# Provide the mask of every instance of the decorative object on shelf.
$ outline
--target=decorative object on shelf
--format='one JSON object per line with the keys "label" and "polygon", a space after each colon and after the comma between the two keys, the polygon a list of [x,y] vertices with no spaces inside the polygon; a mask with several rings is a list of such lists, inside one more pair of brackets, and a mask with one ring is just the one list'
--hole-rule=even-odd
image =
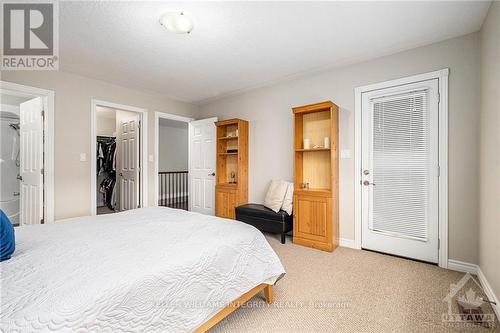
{"label": "decorative object on shelf", "polygon": [[304,138],[303,145],[303,149],[310,149],[310,140],[306,138],[305,140]]}
{"label": "decorative object on shelf", "polygon": [[329,137],[325,137],[324,140],[324,148],[330,148],[330,139]]}
{"label": "decorative object on shelf", "polygon": [[236,147],[228,147],[226,151],[228,153],[236,153],[238,152],[238,148]]}
{"label": "decorative object on shelf", "polygon": [[237,131],[233,131],[235,132],[228,132],[227,134],[227,138],[236,138],[238,135]]}
{"label": "decorative object on shelf", "polygon": [[232,184],[236,184],[236,173],[233,171],[231,171],[230,176],[231,180],[230,183]]}
{"label": "decorative object on shelf", "polygon": [[338,178],[338,108],[334,103],[327,101],[293,108],[294,122],[294,183],[298,185],[294,193],[293,210],[293,243],[326,251],[333,251],[338,245],[339,230],[338,223]]}

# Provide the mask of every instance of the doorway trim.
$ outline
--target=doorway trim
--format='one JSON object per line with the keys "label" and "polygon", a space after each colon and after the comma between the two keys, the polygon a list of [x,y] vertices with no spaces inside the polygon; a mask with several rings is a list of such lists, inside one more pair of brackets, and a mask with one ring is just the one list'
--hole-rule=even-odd
{"label": "doorway trim", "polygon": [[44,153],[43,165],[44,189],[43,188],[44,194],[43,210],[44,214],[43,218],[45,223],[53,223],[55,220],[55,203],[54,199],[55,195],[54,190],[54,135],[55,129],[54,124],[55,92],[51,90],[48,90],[31,86],[23,85],[6,81],[0,81],[0,90],[1,90],[13,95],[25,97],[41,97],[43,101],[44,117],[44,141],[43,145]]}
{"label": "doorway trim", "polygon": [[439,220],[438,225],[439,231],[438,266],[444,268],[448,268],[448,86],[449,68],[445,68],[440,70],[411,76],[358,87],[354,88],[355,98],[355,147],[354,152],[355,166],[354,171],[355,175],[354,179],[355,197],[355,224],[354,247],[361,250],[361,208],[361,192],[362,188],[361,183],[361,151],[362,129],[362,94],[370,91],[403,85],[426,80],[437,79],[438,81],[439,104],[438,109],[439,114],[438,123],[439,136],[438,137],[439,145],[438,149],[439,153],[438,162],[439,160]]}
{"label": "doorway trim", "polygon": [[[168,119],[187,123],[187,124],[196,119],[168,113],[160,112],[155,112],[154,125],[154,134],[155,138],[154,153],[153,157],[154,159],[154,202],[153,206],[158,206],[159,196],[159,184],[158,180],[159,164],[159,123],[160,119]],[[189,159],[189,146],[188,149],[188,167],[190,162]],[[190,176],[188,172],[188,182],[190,185]],[[190,210],[190,206],[188,209]]]}
{"label": "doorway trim", "polygon": [[90,195],[91,201],[91,215],[96,215],[97,211],[96,202],[97,204],[97,197],[96,193],[97,189],[96,160],[96,146],[97,142],[96,135],[96,107],[99,106],[126,111],[140,113],[141,129],[141,155],[139,158],[141,161],[140,177],[141,185],[139,190],[140,192],[140,208],[145,207],[148,203],[148,162],[147,158],[148,154],[148,128],[147,124],[148,116],[147,109],[137,107],[133,106],[114,103],[96,99],[91,99],[91,155],[90,159],[91,165],[91,191]]}

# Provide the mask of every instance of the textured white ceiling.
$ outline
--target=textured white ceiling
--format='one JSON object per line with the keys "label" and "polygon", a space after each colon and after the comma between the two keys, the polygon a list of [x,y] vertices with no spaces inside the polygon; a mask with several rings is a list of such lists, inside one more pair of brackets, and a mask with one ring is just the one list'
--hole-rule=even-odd
{"label": "textured white ceiling", "polygon": [[[180,100],[199,103],[238,91],[285,79],[289,77],[373,58],[462,35],[479,30],[491,2],[460,2],[201,2],[197,3],[145,2],[60,2],[60,69],[138,89],[155,91]],[[163,11],[182,10],[190,13],[194,19],[194,29],[190,35],[180,35],[168,32],[157,22]]]}

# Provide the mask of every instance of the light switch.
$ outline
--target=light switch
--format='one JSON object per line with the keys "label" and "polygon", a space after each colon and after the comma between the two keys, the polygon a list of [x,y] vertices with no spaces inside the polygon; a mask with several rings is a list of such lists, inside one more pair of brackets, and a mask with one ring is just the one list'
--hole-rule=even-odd
{"label": "light switch", "polygon": [[349,149],[342,149],[341,152],[341,158],[351,158],[351,150]]}
{"label": "light switch", "polygon": [[85,153],[80,153],[80,161],[82,162],[86,162],[87,160],[87,154]]}
{"label": "light switch", "polygon": [[154,156],[155,155],[151,154],[149,156],[149,162],[154,162]]}

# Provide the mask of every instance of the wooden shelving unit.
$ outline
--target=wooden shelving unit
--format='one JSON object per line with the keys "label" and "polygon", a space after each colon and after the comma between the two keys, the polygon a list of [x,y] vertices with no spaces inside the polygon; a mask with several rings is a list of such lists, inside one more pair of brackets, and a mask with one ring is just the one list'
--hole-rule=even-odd
{"label": "wooden shelving unit", "polygon": [[[327,101],[293,108],[294,120],[294,221],[293,243],[328,251],[332,251],[338,246],[338,206],[338,108],[334,103]],[[311,146],[318,145],[323,145],[325,136],[330,139],[330,147],[304,149],[303,145],[304,139],[309,139]]]}
{"label": "wooden shelving unit", "polygon": [[217,129],[216,179],[215,194],[215,215],[221,217],[235,219],[235,207],[248,202],[248,122],[240,119],[231,119],[227,120],[215,122]]}

